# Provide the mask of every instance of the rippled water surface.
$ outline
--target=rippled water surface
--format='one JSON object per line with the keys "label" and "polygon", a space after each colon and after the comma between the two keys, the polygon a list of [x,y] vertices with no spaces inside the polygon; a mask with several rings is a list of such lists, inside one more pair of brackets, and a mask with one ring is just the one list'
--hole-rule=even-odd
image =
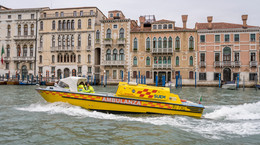
{"label": "rippled water surface", "polygon": [[[172,92],[179,94],[182,99],[187,99],[196,103],[201,95],[203,98],[203,104],[206,108],[201,119],[182,116],[146,115],[116,114],[108,114],[84,109],[64,103],[47,103],[35,90],[36,86],[0,86],[0,144],[66,144],[70,145],[75,144],[260,144],[260,92],[254,89],[238,90],[234,91],[215,88],[191,88],[173,89]],[[107,92],[116,93],[117,86],[110,86],[108,87],[94,87],[96,92]]]}

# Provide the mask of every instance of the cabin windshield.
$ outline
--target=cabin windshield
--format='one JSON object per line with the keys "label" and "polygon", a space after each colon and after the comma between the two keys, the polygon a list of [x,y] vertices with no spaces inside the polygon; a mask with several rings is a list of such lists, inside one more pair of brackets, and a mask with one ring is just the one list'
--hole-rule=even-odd
{"label": "cabin windshield", "polygon": [[59,87],[64,88],[69,88],[69,85],[61,81],[58,83],[58,85]]}

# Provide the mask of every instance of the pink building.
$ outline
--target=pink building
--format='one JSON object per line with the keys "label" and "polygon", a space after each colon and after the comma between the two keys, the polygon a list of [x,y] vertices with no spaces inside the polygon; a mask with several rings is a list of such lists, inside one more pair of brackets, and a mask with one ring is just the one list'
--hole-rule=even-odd
{"label": "pink building", "polygon": [[207,17],[208,23],[196,23],[196,28],[198,36],[198,49],[197,56],[198,66],[197,70],[199,74],[198,75],[198,84],[218,84],[219,80],[219,74],[221,74],[221,80],[226,81],[230,81],[235,80],[239,73],[241,84],[244,78],[247,85],[254,83],[254,79],[258,76],[259,58],[259,26],[251,26],[247,25],[247,15],[243,15],[242,18],[243,24],[238,24],[219,22],[212,22],[213,18],[212,16]]}

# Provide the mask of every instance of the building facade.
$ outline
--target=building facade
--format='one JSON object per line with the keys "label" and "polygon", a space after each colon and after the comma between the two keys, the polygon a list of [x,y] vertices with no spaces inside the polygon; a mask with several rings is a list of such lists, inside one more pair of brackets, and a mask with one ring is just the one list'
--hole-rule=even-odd
{"label": "building facade", "polygon": [[221,23],[212,23],[213,17],[211,16],[207,18],[208,23],[197,23],[196,28],[199,40],[198,41],[198,58],[199,66],[198,70],[199,74],[198,83],[201,84],[219,84],[219,75],[223,81],[231,81],[236,80],[238,75],[239,75],[241,82],[244,80],[248,84],[253,84],[256,77],[259,72],[259,26],[251,26],[247,25],[247,15],[243,15],[242,18],[243,24]]}
{"label": "building facade", "polygon": [[15,9],[1,8],[0,13],[0,30],[1,36],[0,34],[1,50],[4,48],[4,63],[0,65],[0,74],[5,74],[16,75],[20,74],[20,76],[35,75],[36,73],[36,65],[35,61],[37,44],[36,40],[38,32],[37,26],[37,22],[39,19],[41,10],[48,8],[43,8],[21,9]]}

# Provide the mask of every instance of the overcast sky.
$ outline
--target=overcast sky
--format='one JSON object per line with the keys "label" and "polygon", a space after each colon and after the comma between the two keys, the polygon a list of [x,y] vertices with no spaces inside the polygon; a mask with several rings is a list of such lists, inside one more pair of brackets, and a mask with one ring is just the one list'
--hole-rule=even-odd
{"label": "overcast sky", "polygon": [[61,8],[76,7],[80,7],[97,6],[106,16],[108,11],[113,10],[122,10],[126,17],[131,19],[138,20],[140,15],[155,15],[156,20],[165,19],[172,20],[176,22],[176,26],[182,26],[181,14],[182,15],[186,14],[189,15],[187,24],[189,28],[194,28],[196,22],[207,22],[207,16],[213,16],[213,22],[228,22],[233,23],[242,24],[241,15],[244,14],[248,14],[248,25],[260,26],[260,14],[259,10],[260,4],[260,0],[199,0],[0,0],[0,5],[2,5],[11,8],[27,8],[40,7]]}

